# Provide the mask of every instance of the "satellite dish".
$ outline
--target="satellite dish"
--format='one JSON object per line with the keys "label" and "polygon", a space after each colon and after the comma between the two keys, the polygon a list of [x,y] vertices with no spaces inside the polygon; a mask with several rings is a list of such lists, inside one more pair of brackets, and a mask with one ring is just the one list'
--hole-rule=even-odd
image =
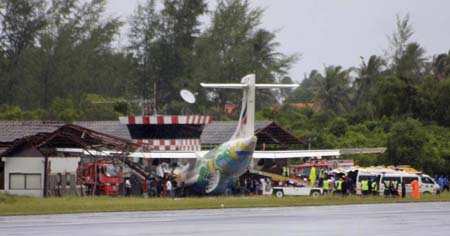
{"label": "satellite dish", "polygon": [[186,103],[191,103],[191,104],[195,103],[196,99],[193,93],[188,90],[182,89],[180,92],[180,94],[184,101],[188,102]]}

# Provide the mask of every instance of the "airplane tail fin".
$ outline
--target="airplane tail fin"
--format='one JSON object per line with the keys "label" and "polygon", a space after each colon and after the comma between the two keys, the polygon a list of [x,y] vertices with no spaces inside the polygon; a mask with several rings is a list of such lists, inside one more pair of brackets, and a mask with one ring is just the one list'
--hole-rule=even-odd
{"label": "airplane tail fin", "polygon": [[254,136],[255,116],[255,89],[287,88],[294,88],[300,86],[297,84],[255,84],[255,74],[250,74],[242,78],[241,83],[217,84],[201,83],[201,87],[212,88],[243,89],[243,93],[242,106],[238,124],[236,130],[231,139],[240,138],[245,138],[249,137]]}

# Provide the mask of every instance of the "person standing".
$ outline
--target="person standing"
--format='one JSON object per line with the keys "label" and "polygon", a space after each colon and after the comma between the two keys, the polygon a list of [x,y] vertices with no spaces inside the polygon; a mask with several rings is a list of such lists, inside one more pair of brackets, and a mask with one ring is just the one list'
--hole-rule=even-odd
{"label": "person standing", "polygon": [[377,180],[373,180],[371,184],[371,190],[373,195],[376,196],[378,195],[378,185],[376,181]]}
{"label": "person standing", "polygon": [[406,194],[406,186],[405,181],[402,181],[401,186],[401,194],[402,198],[405,198]]}
{"label": "person standing", "polygon": [[412,198],[415,199],[420,199],[420,186],[418,181],[416,180],[415,180],[411,182],[412,192]]}
{"label": "person standing", "polygon": [[157,181],[157,196],[159,197],[163,196],[163,191],[162,193],[163,187],[163,182],[162,178],[158,178]]}
{"label": "person standing", "polygon": [[389,197],[390,193],[390,189],[389,180],[384,180],[383,182],[384,192],[384,196],[385,198]]}
{"label": "person standing", "polygon": [[125,183],[126,196],[130,196],[131,194],[131,183],[129,179],[127,179],[126,178]]}
{"label": "person standing", "polygon": [[369,184],[367,179],[363,179],[361,182],[361,188],[362,194],[363,196],[367,196],[368,194],[369,188]]}
{"label": "person standing", "polygon": [[444,179],[444,190],[443,191],[447,190],[448,193],[449,191],[449,180],[448,176],[445,176]]}
{"label": "person standing", "polygon": [[310,182],[310,186],[313,187],[315,186],[316,182],[316,168],[313,166],[312,165],[309,176]]}
{"label": "person standing", "polygon": [[347,176],[346,179],[345,183],[346,187],[346,189],[349,195],[354,194],[355,194],[354,187],[354,183],[351,177]]}
{"label": "person standing", "polygon": [[342,194],[342,184],[343,186],[342,178],[339,178],[339,179],[335,181],[335,191],[336,189],[335,193],[338,194]]}
{"label": "person standing", "polygon": [[167,179],[166,184],[165,183],[166,190],[169,196],[172,197],[173,197],[173,192],[172,183],[170,179]]}
{"label": "person standing", "polygon": [[443,192],[444,186],[444,177],[441,175],[437,180],[437,182],[439,186],[439,191],[440,193]]}
{"label": "person standing", "polygon": [[328,194],[330,189],[329,186],[329,180],[327,179],[326,178],[323,182],[323,189],[324,195],[327,195]]}
{"label": "person standing", "polygon": [[323,187],[323,181],[325,178],[325,169],[323,168],[321,168],[319,172],[318,185],[318,187]]}
{"label": "person standing", "polygon": [[398,188],[399,190],[399,181],[395,180],[393,182],[394,192],[393,194],[395,198],[399,197],[400,196],[399,193]]}
{"label": "person standing", "polygon": [[391,197],[394,198],[396,197],[395,192],[394,182],[391,178],[391,180],[389,180],[389,192]]}

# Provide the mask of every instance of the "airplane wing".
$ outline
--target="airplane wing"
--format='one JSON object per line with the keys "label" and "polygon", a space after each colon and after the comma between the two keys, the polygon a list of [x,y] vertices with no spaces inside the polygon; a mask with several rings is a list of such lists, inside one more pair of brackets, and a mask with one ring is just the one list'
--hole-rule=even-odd
{"label": "airplane wing", "polygon": [[255,159],[283,159],[296,158],[315,157],[320,158],[326,156],[338,156],[340,155],[339,150],[294,150],[292,151],[255,151],[253,155],[254,160]]}
{"label": "airplane wing", "polygon": [[332,149],[326,150],[328,149],[318,150],[297,150],[275,151],[255,151],[253,155],[253,159],[282,159],[297,158],[314,157],[320,159],[328,156],[337,157],[341,155],[367,154],[374,153],[384,153],[387,148],[364,148],[342,149]]}
{"label": "airplane wing", "polygon": [[86,155],[97,156],[122,156],[138,158],[149,158],[172,159],[194,159],[203,157],[208,151],[164,151],[142,152],[137,152],[123,153],[115,151],[107,151],[89,150],[78,148],[57,148],[56,151],[63,153],[77,153]]}
{"label": "airplane wing", "polygon": [[[375,153],[383,153],[387,148],[355,148],[353,149],[334,149],[312,150],[297,150],[275,151],[255,151],[253,155],[253,159],[280,159],[299,158],[312,157],[320,159],[323,157],[337,157],[341,155],[366,154]],[[128,157],[141,158],[147,159],[148,158],[173,159],[194,159],[203,157],[209,151],[164,151],[142,152],[120,153],[113,151],[104,151],[88,150],[76,148],[57,148],[57,152],[76,153],[83,153],[84,155],[105,156],[124,155]]]}

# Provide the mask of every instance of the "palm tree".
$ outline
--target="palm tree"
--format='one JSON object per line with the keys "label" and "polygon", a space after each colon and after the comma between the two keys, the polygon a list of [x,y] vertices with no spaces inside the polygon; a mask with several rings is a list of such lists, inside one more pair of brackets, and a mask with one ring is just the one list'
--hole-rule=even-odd
{"label": "palm tree", "polygon": [[398,60],[394,66],[395,71],[398,77],[408,83],[412,83],[414,84],[418,83],[422,81],[425,68],[426,59],[424,55],[426,51],[417,43],[411,43],[407,45],[405,50]]}
{"label": "palm tree", "polygon": [[450,52],[449,50],[448,54],[443,53],[434,58],[433,62],[432,63],[432,71],[437,80],[442,81],[448,78],[450,78]]}
{"label": "palm tree", "polygon": [[380,77],[383,71],[386,64],[385,60],[378,56],[372,55],[368,60],[367,64],[363,61],[361,66],[357,69],[358,76],[355,81],[354,84],[356,91],[356,95],[355,100],[360,102],[368,99],[370,95],[370,91],[373,89],[376,82]]}
{"label": "palm tree", "polygon": [[369,59],[367,63],[363,60],[361,66],[356,69],[358,75],[354,82],[355,93],[356,92],[353,104],[355,105],[360,115],[367,117],[373,118],[375,111],[375,101],[374,101],[376,93],[376,83],[382,78],[382,74],[385,68],[386,63],[385,60],[378,56],[372,55]]}
{"label": "palm tree", "polygon": [[344,113],[350,109],[351,101],[352,89],[350,86],[350,78],[349,74],[351,71],[351,69],[346,70],[342,70],[342,67],[338,66],[329,66],[325,68],[325,75],[320,78],[318,88],[316,92],[315,100],[320,104],[321,109],[325,110],[332,111],[338,114]]}

